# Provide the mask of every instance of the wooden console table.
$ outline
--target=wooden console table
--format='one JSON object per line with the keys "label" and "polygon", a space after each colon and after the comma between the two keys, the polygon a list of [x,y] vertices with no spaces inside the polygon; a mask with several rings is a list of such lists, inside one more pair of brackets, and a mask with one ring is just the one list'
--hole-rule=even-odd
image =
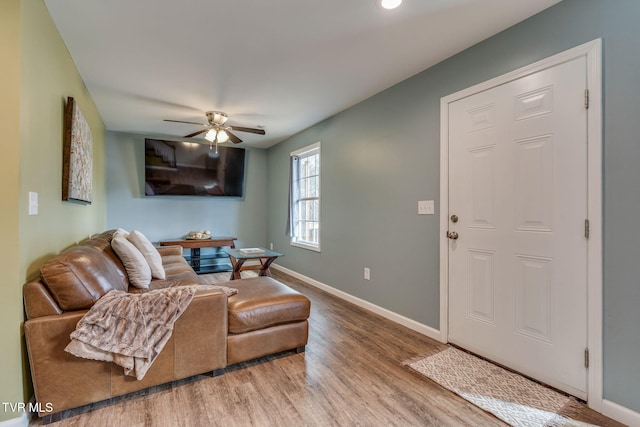
{"label": "wooden console table", "polygon": [[[230,264],[203,263],[204,260],[215,260],[224,258],[229,259],[229,255],[225,252],[219,249],[224,247],[235,248],[235,243],[236,237],[212,237],[209,239],[183,239],[162,241],[158,242],[161,246],[170,246],[177,245],[189,250],[189,255],[184,256],[197,274],[213,273],[224,271],[231,271],[232,269]],[[218,248],[214,253],[205,255],[201,254],[201,248]]]}

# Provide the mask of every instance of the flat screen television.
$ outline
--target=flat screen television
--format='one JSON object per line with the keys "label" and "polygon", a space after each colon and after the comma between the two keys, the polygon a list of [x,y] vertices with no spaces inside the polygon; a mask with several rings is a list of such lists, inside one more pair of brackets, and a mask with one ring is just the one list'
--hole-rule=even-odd
{"label": "flat screen television", "polygon": [[192,142],[174,141],[145,138],[145,196],[196,196],[219,197],[243,197],[244,181],[245,149],[225,146],[217,146],[217,153],[207,145]]}

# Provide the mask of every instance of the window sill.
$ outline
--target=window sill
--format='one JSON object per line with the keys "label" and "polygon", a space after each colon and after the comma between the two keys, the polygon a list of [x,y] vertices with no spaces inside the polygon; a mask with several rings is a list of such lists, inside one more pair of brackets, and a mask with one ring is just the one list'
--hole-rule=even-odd
{"label": "window sill", "polygon": [[315,246],[298,242],[291,241],[289,245],[297,247],[304,249],[310,250],[316,252],[321,252],[320,246]]}

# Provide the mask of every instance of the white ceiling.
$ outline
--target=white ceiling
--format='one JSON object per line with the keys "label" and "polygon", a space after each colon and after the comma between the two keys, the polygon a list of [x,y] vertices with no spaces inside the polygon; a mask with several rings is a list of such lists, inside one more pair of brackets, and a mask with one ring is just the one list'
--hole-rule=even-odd
{"label": "white ceiling", "polygon": [[250,127],[265,126],[266,136],[237,132],[245,146],[268,147],[393,85],[560,1],[556,0],[405,0],[399,9],[391,11],[384,10],[371,0],[44,0],[51,15],[95,103],[108,130],[179,137],[200,129],[197,125],[166,123],[163,119],[185,120],[206,123],[205,111],[220,110],[229,113],[229,124]]}

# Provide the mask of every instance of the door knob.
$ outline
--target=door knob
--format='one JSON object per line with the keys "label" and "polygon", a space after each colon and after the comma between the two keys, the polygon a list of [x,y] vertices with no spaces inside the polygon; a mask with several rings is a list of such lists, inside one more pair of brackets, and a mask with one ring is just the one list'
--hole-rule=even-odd
{"label": "door knob", "polygon": [[447,237],[452,240],[457,240],[459,236],[457,232],[447,232]]}

